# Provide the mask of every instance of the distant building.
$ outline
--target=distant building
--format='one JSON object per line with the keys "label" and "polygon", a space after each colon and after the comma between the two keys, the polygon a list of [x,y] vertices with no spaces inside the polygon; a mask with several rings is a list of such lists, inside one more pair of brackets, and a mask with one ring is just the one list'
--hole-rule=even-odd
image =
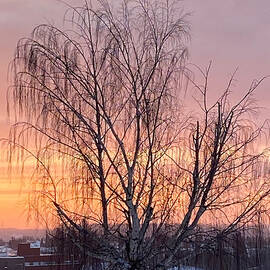
{"label": "distant building", "polygon": [[79,269],[79,263],[73,259],[72,261],[67,258],[62,254],[40,254],[40,247],[32,247],[29,243],[25,243],[23,244],[19,244],[18,247],[17,255],[21,257],[18,258],[24,258],[24,269],[27,270],[74,270]]}
{"label": "distant building", "polygon": [[24,257],[16,256],[3,256],[5,257],[0,257],[0,270],[22,270],[26,269],[24,267],[25,264]]}

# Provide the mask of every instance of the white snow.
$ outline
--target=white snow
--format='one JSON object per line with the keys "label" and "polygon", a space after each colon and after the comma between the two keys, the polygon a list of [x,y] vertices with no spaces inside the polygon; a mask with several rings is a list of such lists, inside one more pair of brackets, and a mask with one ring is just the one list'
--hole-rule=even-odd
{"label": "white snow", "polygon": [[199,268],[191,266],[177,266],[179,267],[174,267],[167,270],[204,270],[201,268]]}
{"label": "white snow", "polygon": [[34,242],[31,242],[30,244],[30,248],[40,248],[40,241],[38,240]]}

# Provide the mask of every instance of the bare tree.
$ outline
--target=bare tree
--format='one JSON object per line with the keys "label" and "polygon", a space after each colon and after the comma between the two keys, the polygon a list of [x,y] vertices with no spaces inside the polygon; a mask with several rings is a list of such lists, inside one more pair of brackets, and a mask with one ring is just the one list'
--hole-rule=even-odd
{"label": "bare tree", "polygon": [[203,101],[199,101],[202,113],[196,121],[183,116],[179,100],[179,92],[183,87],[187,53],[185,44],[188,37],[188,26],[176,5],[168,1],[124,1],[117,8],[117,13],[107,1],[99,1],[95,9],[88,1],[80,8],[70,8],[66,15],[66,20],[70,25],[70,30],[64,31],[51,25],[41,25],[34,29],[31,38],[19,40],[12,67],[15,75],[10,102],[14,101],[17,114],[23,121],[15,124],[10,133],[11,159],[17,154],[31,156],[35,159],[33,179],[35,190],[32,194],[32,206],[43,216],[57,216],[66,227],[75,229],[84,236],[88,232],[80,224],[86,220],[102,235],[103,242],[95,249],[86,241],[74,240],[74,244],[89,255],[103,260],[110,269],[165,269],[175,264],[175,257],[184,241],[190,238],[201,220],[208,222],[213,216],[226,217],[222,233],[226,234],[252,218],[254,208],[267,197],[269,189],[262,177],[255,179],[253,169],[263,155],[251,152],[251,146],[261,133],[261,129],[254,126],[244,118],[251,107],[250,97],[261,81],[255,83],[237,104],[229,106],[230,83],[218,101],[211,106],[207,106],[208,77],[209,69],[204,74],[205,83],[202,87],[190,78],[190,83],[196,87]]}

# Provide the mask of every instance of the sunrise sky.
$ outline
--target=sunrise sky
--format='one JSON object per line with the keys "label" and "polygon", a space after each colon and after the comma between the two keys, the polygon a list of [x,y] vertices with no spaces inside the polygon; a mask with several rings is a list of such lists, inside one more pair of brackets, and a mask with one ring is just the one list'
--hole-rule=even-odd
{"label": "sunrise sky", "polygon": [[[210,85],[213,92],[222,90],[233,71],[238,67],[237,80],[234,84],[235,96],[240,95],[248,87],[252,80],[270,74],[270,0],[229,0],[225,1],[217,0],[182,0],[184,10],[191,13],[189,19],[191,26],[191,40],[189,46],[190,62],[203,67],[208,65],[209,61],[213,59],[213,66]],[[7,80],[8,65],[11,60],[18,40],[29,35],[32,29],[39,24],[47,22],[60,25],[66,7],[57,0],[0,0],[0,138],[8,137],[9,125],[6,109],[6,92],[9,84]],[[34,223],[26,224],[26,215],[24,211],[26,204],[27,190],[15,176],[9,178],[7,174],[7,165],[4,154],[0,155],[1,160],[0,167],[0,228],[9,227],[23,228],[28,226],[33,227]],[[270,78],[258,90],[256,97],[258,105],[262,107],[260,119],[270,118]],[[80,3],[79,0],[69,0],[68,3]]]}

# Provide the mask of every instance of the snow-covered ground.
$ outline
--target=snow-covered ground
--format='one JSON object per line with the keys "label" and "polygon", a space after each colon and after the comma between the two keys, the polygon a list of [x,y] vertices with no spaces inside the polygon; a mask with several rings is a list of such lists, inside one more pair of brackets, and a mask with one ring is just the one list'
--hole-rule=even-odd
{"label": "snow-covered ground", "polygon": [[15,256],[17,255],[17,251],[12,249],[7,246],[0,246],[0,257],[4,257]]}
{"label": "snow-covered ground", "polygon": [[204,270],[204,269],[191,266],[177,266],[179,267],[174,267],[167,270]]}

